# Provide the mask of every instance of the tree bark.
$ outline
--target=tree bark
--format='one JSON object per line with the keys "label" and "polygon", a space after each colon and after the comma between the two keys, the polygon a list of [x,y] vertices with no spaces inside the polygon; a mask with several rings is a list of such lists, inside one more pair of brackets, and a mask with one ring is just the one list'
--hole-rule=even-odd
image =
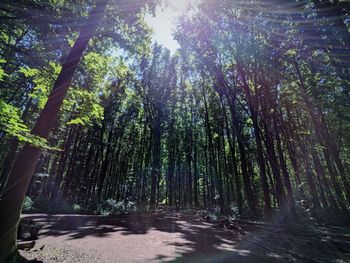
{"label": "tree bark", "polygon": [[[18,222],[20,216],[22,204],[29,184],[36,165],[39,159],[42,150],[30,144],[26,144],[23,148],[14,164],[7,183],[0,201],[0,234],[2,241],[0,247],[0,262],[16,262],[18,255],[16,240]],[[99,22],[103,17],[107,2],[106,0],[103,0],[98,3],[91,13],[86,24],[82,29],[79,36],[69,54],[55,83],[52,91],[45,106],[37,120],[37,121],[31,133],[47,139],[57,120],[60,108],[66,95],[76,69],[84,51],[90,39],[93,35],[97,27]]]}
{"label": "tree bark", "polygon": [[161,161],[160,157],[161,153],[161,131],[162,113],[160,107],[156,107],[156,114],[154,122],[153,133],[153,158],[152,167],[151,184],[151,188],[150,205],[153,206],[156,204],[156,198],[158,181],[160,177]]}

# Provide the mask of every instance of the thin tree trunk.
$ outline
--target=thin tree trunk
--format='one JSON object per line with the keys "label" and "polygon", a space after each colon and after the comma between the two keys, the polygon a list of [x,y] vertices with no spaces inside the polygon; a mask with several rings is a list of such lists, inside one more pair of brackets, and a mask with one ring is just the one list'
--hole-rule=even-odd
{"label": "thin tree trunk", "polygon": [[262,142],[260,134],[260,129],[258,123],[257,104],[255,100],[253,100],[243,69],[239,67],[239,71],[243,81],[243,89],[247,98],[248,104],[252,119],[256,145],[257,145],[257,158],[260,171],[260,178],[264,196],[264,210],[266,217],[270,217],[272,213],[271,202],[270,198],[269,187],[267,181],[266,170],[264,162]]}
{"label": "thin tree trunk", "polygon": [[157,106],[156,114],[154,122],[153,141],[153,160],[152,165],[151,184],[151,188],[150,205],[153,206],[156,204],[156,200],[157,190],[158,181],[160,178],[160,173],[161,165],[160,167],[161,158],[160,160],[161,150],[161,126],[162,116],[161,109]]}
{"label": "thin tree trunk", "polygon": [[230,129],[230,127],[228,123],[227,116],[225,108],[223,108],[224,112],[224,118],[226,130],[226,132],[228,139],[232,162],[233,172],[232,170],[233,175],[233,179],[235,187],[235,191],[238,211],[239,214],[243,213],[242,212],[242,198],[241,187],[241,183],[239,178],[237,161],[235,153],[236,149],[235,145],[234,134],[233,134],[231,138]]}

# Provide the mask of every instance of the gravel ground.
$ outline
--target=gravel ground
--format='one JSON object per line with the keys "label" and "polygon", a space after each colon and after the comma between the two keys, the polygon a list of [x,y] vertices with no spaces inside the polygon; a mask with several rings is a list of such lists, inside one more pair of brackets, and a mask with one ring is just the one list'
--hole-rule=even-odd
{"label": "gravel ground", "polygon": [[338,263],[350,262],[350,239],[348,233],[340,236],[328,230],[321,235],[308,234],[309,232],[298,231],[294,233],[280,232],[274,227],[260,228],[243,235],[227,230],[217,224],[204,222],[193,213],[166,212],[163,211],[151,214],[141,214],[122,217],[110,217],[90,215],[54,215],[38,214],[22,215],[27,220],[32,220],[42,226],[34,248],[28,251],[21,251],[22,255],[29,259],[37,259],[47,263],[60,262],[80,262],[84,263],[97,262],[116,263],[177,262],[265,262],[330,262]]}

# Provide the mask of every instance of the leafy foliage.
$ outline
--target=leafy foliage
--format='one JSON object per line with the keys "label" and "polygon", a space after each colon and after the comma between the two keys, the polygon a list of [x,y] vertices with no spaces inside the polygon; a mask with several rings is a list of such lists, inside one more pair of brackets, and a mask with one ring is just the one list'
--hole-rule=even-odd
{"label": "leafy foliage", "polygon": [[[17,8],[10,6],[8,11],[0,11],[2,16],[16,19],[7,19],[0,28],[0,49],[4,50],[0,64],[0,79],[4,88],[0,90],[1,146],[0,156],[4,159],[16,155],[17,149],[12,142],[11,137],[45,148],[52,145],[63,150],[43,153],[36,170],[50,175],[48,179],[40,179],[40,189],[33,196],[44,203],[40,208],[49,209],[52,203],[58,209],[74,211],[88,209],[104,214],[122,214],[135,210],[135,204],[149,204],[153,206],[160,202],[181,207],[197,206],[212,211],[234,215],[253,214],[271,216],[276,211],[282,211],[291,216],[317,217],[323,211],[341,212],[349,210],[350,192],[349,164],[350,156],[350,136],[346,131],[350,128],[349,91],[349,33],[344,18],[350,14],[344,1],[310,1],[287,4],[268,1],[201,0],[194,10],[177,20],[174,36],[181,46],[175,54],[157,44],[151,44],[151,30],[144,21],[145,12],[154,10],[155,1],[135,1],[139,4],[109,4],[96,34],[90,41],[76,70],[51,136],[47,142],[29,133],[45,104],[62,65],[96,1],[80,1],[79,5],[69,1],[28,1],[36,8],[32,15],[24,2]],[[39,17],[46,23],[38,23],[35,17]],[[5,175],[1,180],[1,187],[6,181]],[[65,200],[64,205],[59,206],[60,200]],[[29,189],[36,189],[33,182]],[[44,15],[41,7],[48,11]],[[1,161],[2,169],[7,167]]]}
{"label": "leafy foliage", "polygon": [[19,109],[7,103],[0,99],[0,129],[5,132],[12,136],[14,136],[20,141],[29,143],[42,148],[51,148],[47,146],[46,140],[38,136],[31,134],[29,129],[24,123],[20,117]]}
{"label": "leafy foliage", "polygon": [[33,208],[33,203],[34,203],[30,197],[29,196],[25,196],[25,198],[23,204],[22,210],[25,212],[28,212],[32,210]]}
{"label": "leafy foliage", "polygon": [[126,214],[134,212],[136,212],[136,205],[134,202],[128,201],[117,201],[113,199],[108,199],[99,207],[98,212],[99,213],[103,215],[119,215]]}

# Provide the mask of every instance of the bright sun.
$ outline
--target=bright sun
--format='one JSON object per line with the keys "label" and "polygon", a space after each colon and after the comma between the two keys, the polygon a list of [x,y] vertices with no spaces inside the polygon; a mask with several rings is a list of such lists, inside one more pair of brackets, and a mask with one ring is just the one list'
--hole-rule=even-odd
{"label": "bright sun", "polygon": [[188,7],[189,4],[195,2],[192,0],[167,0],[167,7],[157,7],[156,12],[156,16],[154,17],[148,14],[146,15],[145,19],[149,26],[153,28],[154,32],[153,41],[158,43],[168,48],[171,52],[173,54],[180,45],[174,40],[172,35],[174,28],[174,22],[176,18],[184,13]]}

